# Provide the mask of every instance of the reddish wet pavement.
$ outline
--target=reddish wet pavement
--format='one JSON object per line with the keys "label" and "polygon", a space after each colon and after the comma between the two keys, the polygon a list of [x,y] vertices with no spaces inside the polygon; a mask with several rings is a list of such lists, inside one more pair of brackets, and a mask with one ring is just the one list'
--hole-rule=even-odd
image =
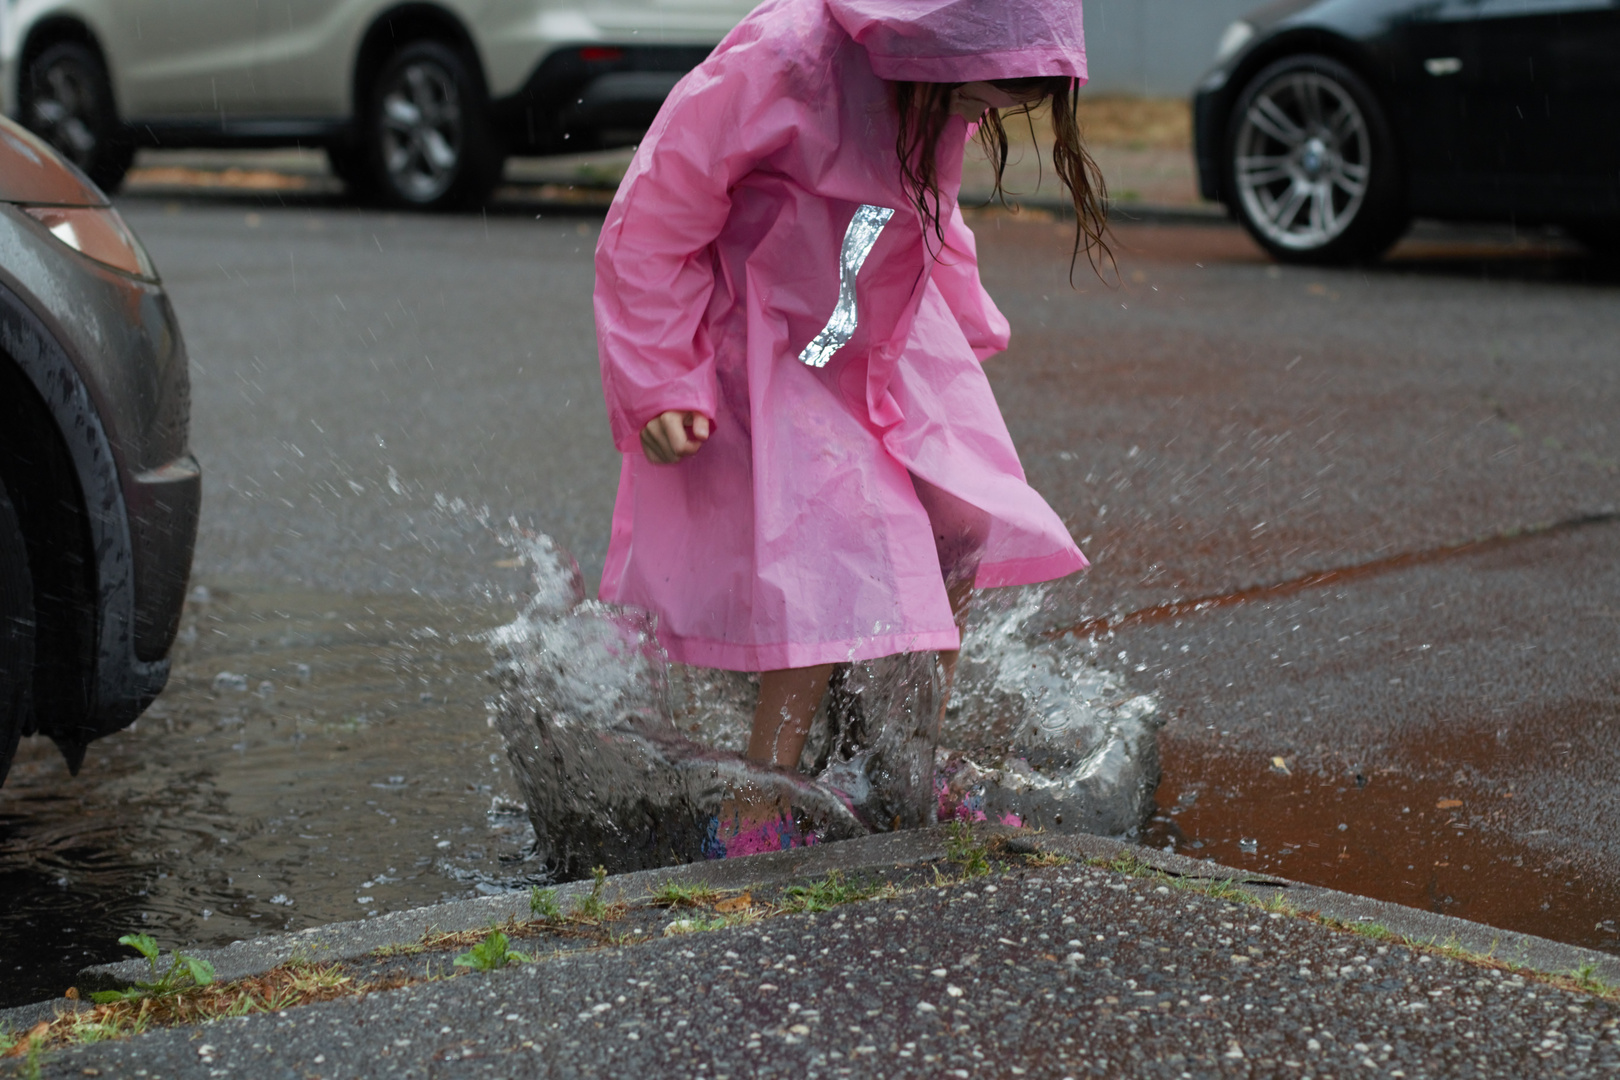
{"label": "reddish wet pavement", "polygon": [[1141,227],[1118,230],[1122,287],[1106,290],[1080,265],[1077,296],[1051,283],[1067,255],[1064,227],[991,217],[978,222],[988,285],[1015,322],[1015,348],[991,372],[1033,482],[1051,498],[1097,564],[1088,577],[1055,590],[1047,630],[1099,635],[1140,689],[1155,692],[1170,719],[1161,739],[1165,776],[1149,840],[1183,852],[1612,951],[1620,944],[1620,553],[1620,275],[1557,242],[1430,227],[1375,269],[1332,271],[1271,266],[1236,228]]}

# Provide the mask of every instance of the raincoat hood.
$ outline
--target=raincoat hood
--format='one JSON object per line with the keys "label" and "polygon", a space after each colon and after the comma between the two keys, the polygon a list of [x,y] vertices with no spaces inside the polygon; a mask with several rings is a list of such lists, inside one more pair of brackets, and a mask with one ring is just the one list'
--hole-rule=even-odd
{"label": "raincoat hood", "polygon": [[927,82],[964,82],[1044,76],[1065,76],[1086,82],[1086,62],[1080,0],[826,0],[829,11],[845,32],[866,50],[875,73],[882,79]]}

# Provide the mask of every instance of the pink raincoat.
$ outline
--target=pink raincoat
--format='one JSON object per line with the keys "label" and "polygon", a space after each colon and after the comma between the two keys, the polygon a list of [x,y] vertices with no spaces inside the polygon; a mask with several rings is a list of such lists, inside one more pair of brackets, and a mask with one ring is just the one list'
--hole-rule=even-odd
{"label": "pink raincoat", "polygon": [[[600,596],[656,612],[661,642],[678,662],[737,670],[769,670],[959,646],[931,528],[910,476],[914,474],[990,515],[990,530],[975,586],[1013,586],[1061,577],[1088,565],[1057,515],[1028,484],[979,361],[1007,345],[1008,324],[980,285],[974,239],[956,206],[967,125],[957,118],[940,142],[938,176],[948,224],[943,249],[909,202],[896,159],[897,119],[886,80],[956,82],[1036,76],[1086,76],[1079,0],[766,0],[677,86],[644,140],[608,213],[597,250],[595,308],[604,391],[614,440],[624,458]],[[801,364],[799,354],[822,330],[837,304],[844,230],[863,203],[895,210],[857,275],[857,330],[823,369]],[[692,410],[712,419],[712,435],[696,454],[673,466],[648,463],[638,441],[642,426],[666,410]]]}

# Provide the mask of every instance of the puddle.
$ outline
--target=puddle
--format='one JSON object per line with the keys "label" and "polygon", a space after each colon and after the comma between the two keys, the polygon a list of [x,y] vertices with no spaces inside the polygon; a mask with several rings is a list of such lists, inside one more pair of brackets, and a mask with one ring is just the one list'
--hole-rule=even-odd
{"label": "puddle", "polygon": [[133,728],[93,744],[78,778],[70,778],[53,746],[41,739],[25,740],[0,797],[0,886],[8,900],[0,925],[8,944],[0,984],[0,1007],[60,994],[84,964],[125,957],[116,937],[140,929],[166,943],[223,944],[262,933],[354,918],[522,884],[531,830],[509,775],[502,740],[486,719],[488,649],[473,633],[496,622],[499,613],[406,596],[370,597],[214,588],[205,602],[188,602],[169,688]]}
{"label": "puddle", "polygon": [[[1598,806],[1582,805],[1583,792],[1609,784],[1604,764],[1612,760],[1612,698],[1604,691],[1515,699],[1500,695],[1499,684],[1458,696],[1447,688],[1478,682],[1494,654],[1482,650],[1433,673],[1408,708],[1426,723],[1374,725],[1376,747],[1363,746],[1354,762],[1324,749],[1276,758],[1255,754],[1253,729],[1232,744],[1174,725],[1160,736],[1163,776],[1145,842],[1198,857],[1600,950],[1620,953],[1620,886]],[[1574,541],[1616,520],[1609,512],[1313,574],[1260,588],[1134,612],[1090,625],[1091,630],[1160,625],[1213,609],[1264,602],[1466,557],[1507,555],[1540,544],[1542,559],[1575,560],[1572,550],[1545,545]],[[1550,629],[1539,614],[1525,614],[1540,646],[1549,646],[1559,665],[1573,664],[1562,639],[1568,628]],[[1316,686],[1327,670],[1341,675],[1344,659],[1314,659],[1286,687]],[[1375,715],[1388,706],[1362,688],[1358,709]],[[1575,635],[1601,655],[1604,640],[1582,630]],[[1283,743],[1304,743],[1297,729]]]}
{"label": "puddle", "polygon": [[[78,778],[71,778],[51,744],[27,739],[0,794],[0,881],[10,902],[0,924],[10,945],[0,978],[0,1008],[61,994],[81,966],[127,956],[115,939],[134,930],[150,933],[166,946],[219,945],[260,934],[358,918],[578,874],[604,857],[575,843],[582,829],[596,848],[619,827],[614,810],[591,820],[613,787],[593,788],[591,772],[610,757],[593,741],[619,717],[599,699],[608,674],[596,647],[633,624],[597,604],[580,605],[570,583],[562,606],[547,614],[542,596],[516,621],[517,608],[486,600],[452,603],[415,596],[350,596],[216,583],[195,591],[186,608],[168,689],[134,727],[93,745]],[[1157,778],[1155,703],[1126,691],[1083,641],[1040,642],[1022,631],[1041,594],[1006,592],[987,595],[975,620],[942,736],[957,752],[938,759],[967,805],[1028,818],[1069,814],[1068,827],[1119,832],[1137,827],[1146,815]],[[503,696],[489,678],[493,650],[544,664],[587,729],[563,778],[525,777],[539,804],[578,797],[585,811],[537,836],[497,723]],[[756,686],[748,675],[660,665],[657,680],[625,691],[657,705],[663,750],[679,770],[718,761],[723,775],[746,736]],[[853,673],[844,690],[881,713],[914,681],[901,666]],[[865,766],[859,753],[838,753],[824,728],[806,756],[810,772],[842,769],[845,781]],[[889,747],[879,733],[874,778],[897,762],[933,768],[934,760],[916,759],[917,740]],[[836,817],[851,812],[804,778],[777,779]],[[908,794],[924,818],[933,810],[930,781]],[[645,803],[646,776],[617,785]],[[677,845],[654,860],[661,863],[694,856]],[[559,631],[570,645],[544,645],[545,634]],[[524,631],[502,645],[501,625]],[[577,854],[560,859],[558,837]],[[687,808],[706,806],[707,788]]]}
{"label": "puddle", "polygon": [[1455,744],[1493,745],[1493,738],[1459,738],[1445,757],[1407,767],[1387,767],[1367,774],[1303,767],[1294,761],[1259,772],[1251,756],[1225,755],[1209,747],[1162,734],[1160,752],[1165,778],[1157,793],[1158,809],[1142,842],[1238,868],[1270,874],[1608,952],[1620,952],[1620,883],[1597,867],[1585,866],[1568,854],[1538,849],[1535,831],[1513,833],[1516,794],[1510,784],[1480,779],[1493,774],[1458,760]]}

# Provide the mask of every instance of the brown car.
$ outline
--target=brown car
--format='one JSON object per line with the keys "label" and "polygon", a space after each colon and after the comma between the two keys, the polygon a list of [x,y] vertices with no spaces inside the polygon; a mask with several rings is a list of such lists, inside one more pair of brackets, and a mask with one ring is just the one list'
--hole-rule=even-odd
{"label": "brown car", "polygon": [[90,741],[129,725],[164,686],[190,568],[200,496],[200,472],[188,448],[189,377],[186,353],[170,302],[144,249],[100,190],[37,136],[0,118],[0,781],[4,778],[21,735],[44,734],[55,741],[76,773]]}

